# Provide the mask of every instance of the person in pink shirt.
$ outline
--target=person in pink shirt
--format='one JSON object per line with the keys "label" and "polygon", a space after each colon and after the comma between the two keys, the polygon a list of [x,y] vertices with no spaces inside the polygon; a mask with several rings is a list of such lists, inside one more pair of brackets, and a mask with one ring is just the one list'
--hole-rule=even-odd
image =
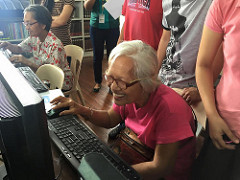
{"label": "person in pink shirt", "polygon": [[[114,105],[108,110],[95,110],[81,105],[68,98],[62,97],[58,97],[51,102],[58,105],[53,108],[59,108],[69,106],[69,110],[64,111],[59,115],[72,114],[80,114],[86,117],[92,123],[99,126],[107,128],[111,128],[124,121],[127,129],[136,135],[136,142],[142,146],[145,146],[153,151],[153,156],[146,161],[135,163],[131,163],[132,167],[140,174],[143,179],[158,179],[163,178],[166,180],[184,180],[189,179],[192,164],[195,158],[195,138],[194,134],[196,129],[192,111],[189,105],[185,102],[183,98],[170,88],[161,83],[158,79],[158,62],[156,52],[152,47],[139,40],[122,42],[113,49],[109,57],[109,65],[105,76],[107,82],[113,93]],[[134,157],[130,153],[126,152],[127,156],[124,160],[128,162]]]}
{"label": "person in pink shirt", "polygon": [[[239,71],[240,67],[240,53],[238,45],[240,41],[240,0],[214,0],[210,8],[206,19],[197,61],[196,72],[196,78],[198,87],[205,109],[208,119],[209,133],[211,140],[206,141],[209,145],[204,145],[204,150],[206,159],[206,163],[210,167],[208,172],[204,171],[204,174],[208,175],[208,179],[231,179],[232,174],[239,175],[234,177],[239,180],[240,174],[240,161],[236,153],[239,154],[239,149],[238,147],[240,135],[240,96],[239,92],[240,86],[240,75]],[[223,63],[222,77],[215,91],[214,92],[213,79],[213,71],[216,67],[213,62],[218,49],[222,43],[223,48],[224,64]],[[214,144],[216,148],[210,145],[211,142]],[[208,159],[206,155],[211,153]],[[205,166],[206,169],[209,169]]]}

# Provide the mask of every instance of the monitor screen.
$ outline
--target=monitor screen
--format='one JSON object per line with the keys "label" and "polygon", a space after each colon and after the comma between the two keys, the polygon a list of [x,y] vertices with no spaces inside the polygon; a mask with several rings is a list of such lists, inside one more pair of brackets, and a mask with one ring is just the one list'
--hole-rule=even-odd
{"label": "monitor screen", "polygon": [[20,73],[0,51],[0,148],[4,161],[9,179],[35,179],[54,180],[54,171],[50,141],[43,99],[40,96],[25,79]]}

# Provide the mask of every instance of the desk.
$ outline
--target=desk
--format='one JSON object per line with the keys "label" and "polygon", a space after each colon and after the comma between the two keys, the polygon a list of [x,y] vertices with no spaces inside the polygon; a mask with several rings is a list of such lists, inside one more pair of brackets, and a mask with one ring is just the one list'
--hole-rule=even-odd
{"label": "desk", "polygon": [[[59,180],[79,180],[79,176],[77,171],[72,167],[71,166],[65,158],[63,156],[61,161],[59,164],[59,157],[61,153],[53,143],[52,144],[52,148],[53,160],[55,172],[55,176],[57,176],[59,173],[61,168],[62,168],[62,172],[59,178]],[[79,115],[79,119],[82,119],[84,123],[88,125],[90,129],[92,129],[94,133],[98,136],[99,139],[108,144],[111,144],[112,141],[108,141],[108,132],[111,130],[99,127],[94,125],[88,121],[86,121],[80,116]],[[74,99],[78,101],[77,98],[71,97]]]}
{"label": "desk", "polygon": [[[77,172],[64,157],[63,155],[59,164],[59,157],[61,153],[53,143],[51,143],[52,147],[53,162],[54,166],[55,174],[56,177],[59,173],[61,168],[62,168],[60,176],[58,180],[79,180],[80,177],[79,176]],[[107,137],[108,133],[110,130],[104,128],[98,127],[88,122],[85,124],[88,124],[98,137],[100,139],[106,143],[110,143],[111,145],[111,141],[108,141]]]}

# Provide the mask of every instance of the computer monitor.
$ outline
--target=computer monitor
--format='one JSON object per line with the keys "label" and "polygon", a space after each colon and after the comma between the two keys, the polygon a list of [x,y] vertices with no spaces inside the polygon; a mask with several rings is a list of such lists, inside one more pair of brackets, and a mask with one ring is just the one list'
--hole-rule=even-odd
{"label": "computer monitor", "polygon": [[40,180],[54,180],[54,172],[51,148],[46,116],[45,112],[44,103],[40,96],[11,63],[0,51],[0,148],[4,161],[9,179]]}

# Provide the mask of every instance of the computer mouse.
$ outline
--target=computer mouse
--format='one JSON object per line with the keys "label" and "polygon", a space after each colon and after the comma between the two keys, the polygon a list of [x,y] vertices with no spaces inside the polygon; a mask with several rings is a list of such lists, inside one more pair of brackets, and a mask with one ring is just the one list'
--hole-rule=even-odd
{"label": "computer mouse", "polygon": [[57,109],[52,109],[48,110],[46,114],[49,119],[51,119],[59,117],[59,113],[65,110],[69,110],[69,107],[65,107]]}

